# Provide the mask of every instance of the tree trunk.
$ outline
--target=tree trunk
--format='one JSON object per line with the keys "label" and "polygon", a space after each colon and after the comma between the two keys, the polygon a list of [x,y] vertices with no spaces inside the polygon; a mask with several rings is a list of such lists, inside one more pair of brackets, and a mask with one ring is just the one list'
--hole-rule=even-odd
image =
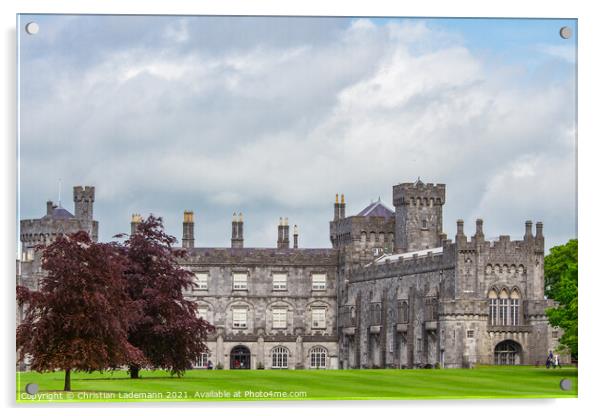
{"label": "tree trunk", "polygon": [[65,372],[64,389],[64,391],[71,391],[71,371],[68,367]]}
{"label": "tree trunk", "polygon": [[139,377],[139,373],[140,369],[139,367],[135,365],[131,365],[130,368],[130,377],[133,379],[138,379]]}

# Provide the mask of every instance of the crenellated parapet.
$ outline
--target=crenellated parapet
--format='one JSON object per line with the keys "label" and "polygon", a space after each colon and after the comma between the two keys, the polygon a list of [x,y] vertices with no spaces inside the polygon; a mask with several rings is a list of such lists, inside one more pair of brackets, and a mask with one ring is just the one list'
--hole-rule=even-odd
{"label": "crenellated parapet", "polygon": [[435,271],[448,270],[453,269],[455,264],[454,251],[453,246],[447,246],[436,250],[417,253],[410,256],[393,255],[382,258],[366,266],[362,266],[354,267],[350,272],[350,281],[356,282],[395,277],[400,277],[410,275],[427,273]]}
{"label": "crenellated parapet", "polygon": [[393,202],[395,207],[403,205],[418,206],[432,206],[445,204],[446,184],[423,183],[422,181],[418,180],[417,182],[411,183],[403,183],[393,186]]}

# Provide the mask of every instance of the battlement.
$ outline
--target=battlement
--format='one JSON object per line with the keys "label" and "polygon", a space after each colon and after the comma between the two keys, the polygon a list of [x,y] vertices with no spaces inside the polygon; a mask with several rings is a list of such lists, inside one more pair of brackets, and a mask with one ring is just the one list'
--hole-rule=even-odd
{"label": "battlement", "polygon": [[537,222],[535,237],[532,232],[532,221],[529,220],[525,222],[525,233],[522,240],[511,240],[510,235],[500,235],[496,238],[492,240],[485,239],[483,231],[483,219],[477,219],[476,222],[475,234],[469,238],[464,234],[464,221],[460,219],[457,222],[457,230],[455,238],[458,250],[465,251],[476,250],[477,247],[486,248],[491,254],[500,253],[519,253],[523,251],[530,251],[543,252],[544,247],[543,222]]}
{"label": "battlement", "polygon": [[427,206],[442,205],[445,203],[446,184],[423,183],[419,180],[413,183],[403,183],[393,186],[393,203],[395,207],[402,205],[410,205],[414,206],[425,205]]}
{"label": "battlement", "polygon": [[74,202],[79,202],[83,201],[90,202],[94,202],[95,198],[95,186],[75,186],[73,189],[73,194]]}
{"label": "battlement", "polygon": [[369,264],[364,266],[358,266],[351,269],[352,281],[360,281],[403,276],[455,268],[454,259],[454,249],[452,245],[447,246],[436,248],[432,250],[423,250],[416,252],[384,256]]}

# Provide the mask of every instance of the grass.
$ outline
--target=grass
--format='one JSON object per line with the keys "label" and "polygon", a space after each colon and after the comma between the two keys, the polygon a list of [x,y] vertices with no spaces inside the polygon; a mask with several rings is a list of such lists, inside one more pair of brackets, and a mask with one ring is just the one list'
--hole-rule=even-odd
{"label": "grass", "polygon": [[[62,392],[64,372],[43,373],[27,372],[17,373],[17,403],[77,402],[176,401],[240,400],[397,400],[420,399],[476,399],[499,398],[577,398],[577,369],[573,367],[558,369],[547,369],[543,367],[496,366],[483,366],[474,369],[390,370],[236,370],[190,370],[182,378],[172,377],[166,371],[141,371],[141,379],[131,380],[125,371],[97,373],[72,373],[72,393]],[[37,383],[40,389],[34,397],[25,393],[25,386],[29,383]],[[563,377],[572,381],[571,391],[562,391],[558,385]]]}

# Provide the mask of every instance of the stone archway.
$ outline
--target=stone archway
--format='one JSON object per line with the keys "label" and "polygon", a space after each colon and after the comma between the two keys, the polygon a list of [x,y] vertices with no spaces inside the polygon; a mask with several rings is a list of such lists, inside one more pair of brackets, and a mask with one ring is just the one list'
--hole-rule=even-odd
{"label": "stone archway", "polygon": [[230,369],[251,369],[251,355],[248,347],[240,345],[235,347],[231,350],[230,357]]}
{"label": "stone archway", "polygon": [[521,358],[522,348],[520,344],[512,340],[506,340],[499,343],[495,346],[494,353],[494,363],[497,365],[517,365],[521,364]]}

